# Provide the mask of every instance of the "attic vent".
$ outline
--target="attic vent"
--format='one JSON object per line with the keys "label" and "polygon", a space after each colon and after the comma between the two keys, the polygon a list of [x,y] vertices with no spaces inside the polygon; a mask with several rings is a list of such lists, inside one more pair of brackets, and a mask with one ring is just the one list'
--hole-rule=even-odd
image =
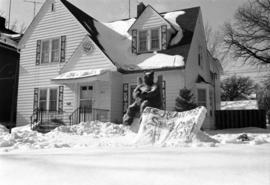
{"label": "attic vent", "polygon": [[55,4],[53,2],[51,5],[51,12],[54,12],[55,10]]}

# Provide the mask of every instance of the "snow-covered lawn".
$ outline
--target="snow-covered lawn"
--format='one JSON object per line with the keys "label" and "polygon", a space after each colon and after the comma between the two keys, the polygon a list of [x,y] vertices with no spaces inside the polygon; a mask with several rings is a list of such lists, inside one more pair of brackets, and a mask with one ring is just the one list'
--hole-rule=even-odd
{"label": "snow-covered lawn", "polygon": [[[48,134],[42,134],[31,131],[26,126],[15,130],[10,134],[0,128],[0,184],[7,185],[104,185],[112,184],[113,185],[123,184],[128,185],[150,185],[177,185],[181,184],[186,185],[218,185],[270,185],[270,130],[255,128],[235,129],[219,131],[199,132],[192,142],[187,143],[183,143],[174,147],[154,146],[150,145],[143,146],[135,145],[133,141],[136,135],[128,127],[120,126],[109,123],[101,123],[97,122],[93,124],[82,123],[79,125],[71,127],[61,127]],[[247,137],[240,137],[245,133]]]}

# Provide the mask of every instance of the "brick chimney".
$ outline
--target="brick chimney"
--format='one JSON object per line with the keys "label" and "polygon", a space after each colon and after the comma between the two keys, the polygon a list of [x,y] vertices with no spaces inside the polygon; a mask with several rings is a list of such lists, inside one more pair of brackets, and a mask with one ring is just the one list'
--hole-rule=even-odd
{"label": "brick chimney", "polygon": [[137,19],[139,17],[146,7],[143,2],[140,2],[137,6]]}
{"label": "brick chimney", "polygon": [[0,30],[5,29],[6,18],[5,20],[5,18],[0,16]]}

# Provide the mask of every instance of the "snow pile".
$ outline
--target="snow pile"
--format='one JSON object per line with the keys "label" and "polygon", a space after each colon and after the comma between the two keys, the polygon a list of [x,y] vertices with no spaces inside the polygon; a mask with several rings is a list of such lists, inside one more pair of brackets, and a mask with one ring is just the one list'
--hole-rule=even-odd
{"label": "snow pile", "polygon": [[250,127],[246,128],[228,129],[223,130],[209,131],[209,133],[213,139],[215,139],[221,143],[222,144],[243,144],[258,145],[263,144],[270,143],[270,131],[269,129],[265,129]]}
{"label": "snow pile", "polygon": [[179,55],[169,56],[165,54],[156,54],[151,57],[145,60],[141,63],[138,64],[138,66],[142,69],[149,69],[158,68],[175,67],[181,67],[185,65],[183,57]]}
{"label": "snow pile", "polygon": [[124,20],[118,21],[117,21],[109,23],[102,23],[107,26],[116,32],[126,37],[131,40],[131,36],[128,32],[128,30],[135,21],[135,18],[133,18],[123,21]]}

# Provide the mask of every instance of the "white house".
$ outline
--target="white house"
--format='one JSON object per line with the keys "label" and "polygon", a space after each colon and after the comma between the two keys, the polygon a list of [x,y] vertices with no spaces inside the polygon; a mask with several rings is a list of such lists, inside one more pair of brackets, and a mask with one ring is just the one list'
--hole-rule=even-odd
{"label": "white house", "polygon": [[17,121],[18,125],[28,124],[32,115],[41,110],[46,110],[46,115],[42,115],[51,118],[53,114],[68,124],[71,120],[73,124],[81,118],[79,107],[83,107],[88,113],[83,119],[98,119],[121,123],[123,114],[132,100],[131,95],[132,90],[136,85],[137,78],[146,71],[154,70],[156,78],[162,76],[163,106],[168,110],[174,110],[175,101],[180,89],[186,87],[192,90],[199,105],[205,105],[208,109],[208,114],[203,128],[214,128],[214,110],[220,108],[220,93],[219,89],[221,66],[207,51],[201,9],[197,7],[169,12],[159,13],[151,6],[138,5],[138,16],[134,18],[107,23],[102,23],[82,11],[65,0],[47,0],[27,30],[19,45],[21,51],[18,96]]}

